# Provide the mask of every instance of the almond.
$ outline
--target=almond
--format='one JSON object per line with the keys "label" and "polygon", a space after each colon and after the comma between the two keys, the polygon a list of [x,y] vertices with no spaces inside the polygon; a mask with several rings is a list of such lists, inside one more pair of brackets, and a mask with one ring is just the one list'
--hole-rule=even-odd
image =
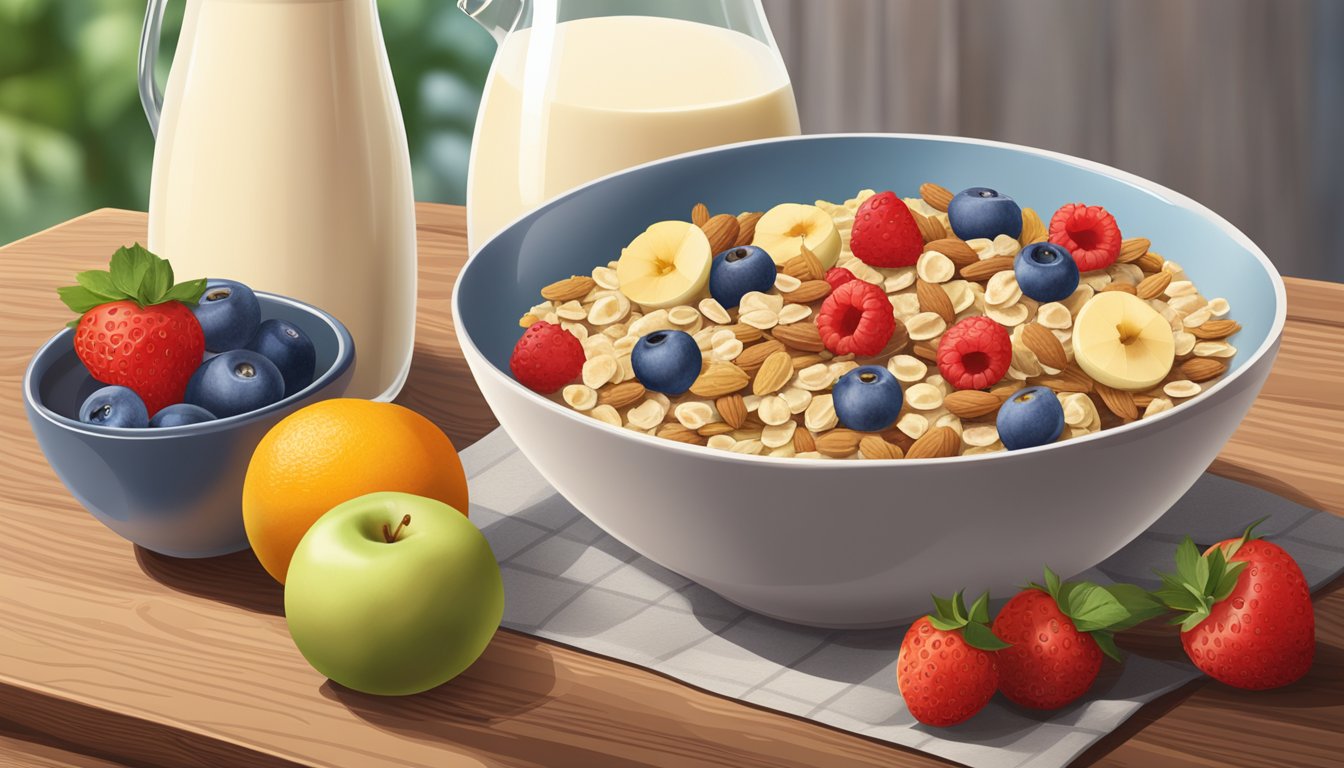
{"label": "almond", "polygon": [[787,351],[780,350],[773,353],[766,358],[755,375],[752,384],[752,393],[758,396],[772,394],[780,390],[793,376],[792,358]]}
{"label": "almond", "polygon": [[927,361],[933,362],[937,362],[937,346],[928,341],[916,341],[913,346],[913,355]]}
{"label": "almond", "polygon": [[1130,421],[1138,418],[1138,409],[1132,393],[1112,388],[1097,381],[1094,386],[1096,392],[1108,410],[1123,420]]}
{"label": "almond", "polygon": [[994,275],[1001,271],[1013,269],[1014,257],[1004,256],[995,256],[988,259],[980,260],[961,268],[961,276],[967,280],[980,281],[986,281]]}
{"label": "almond", "polygon": [[1019,237],[1019,243],[1023,246],[1040,242],[1045,242],[1048,238],[1048,230],[1036,212],[1031,208],[1022,208],[1022,230]]}
{"label": "almond", "polygon": [[518,324],[520,328],[529,328],[541,319],[530,313],[526,313],[519,319]]}
{"label": "almond", "polygon": [[778,326],[773,329],[774,338],[792,348],[808,352],[820,352],[825,349],[815,322],[809,320],[791,324]]}
{"label": "almond", "polygon": [[893,331],[891,336],[878,357],[885,359],[897,354],[902,354],[906,352],[910,344],[909,332],[904,322],[895,317]]}
{"label": "almond", "polygon": [[1227,365],[1219,359],[1206,357],[1197,357],[1188,360],[1180,365],[1180,371],[1184,378],[1197,383],[1204,382],[1221,376],[1227,369]]}
{"label": "almond", "polygon": [[1136,407],[1141,410],[1146,409],[1153,400],[1155,396],[1148,394],[1134,394],[1133,397]]}
{"label": "almond", "polygon": [[763,212],[744,212],[737,217],[739,228],[739,234],[734,246],[743,246],[751,244],[754,239],[754,233],[758,220],[763,216]]}
{"label": "almond", "polygon": [[772,339],[768,339],[761,342],[747,347],[733,360],[734,364],[751,374],[755,374],[767,357],[777,352],[784,351],[785,348],[783,344]]}
{"label": "almond", "polygon": [[631,404],[643,398],[645,394],[645,388],[637,381],[632,380],[614,384],[609,384],[600,388],[597,393],[597,403],[601,405],[606,404],[618,409]]}
{"label": "almond", "polygon": [[936,251],[941,253],[954,263],[959,269],[979,261],[979,257],[975,250],[960,239],[952,238],[943,238],[925,244],[924,251]]}
{"label": "almond", "polygon": [[736,338],[744,344],[749,344],[761,339],[765,336],[762,331],[751,326],[742,323],[738,323],[728,328],[733,331]]}
{"label": "almond", "polygon": [[816,444],[812,434],[809,430],[804,427],[800,426],[793,432],[793,446],[796,453],[810,452],[816,450]]}
{"label": "almond", "polygon": [[939,315],[948,326],[954,324],[956,313],[954,307],[946,291],[939,285],[927,282],[922,279],[917,279],[916,286],[917,297],[921,311],[933,312]]}
{"label": "almond", "polygon": [[935,183],[923,183],[919,189],[921,198],[932,207],[939,211],[946,212],[954,194],[949,190]]}
{"label": "almond", "polygon": [[805,280],[797,289],[782,294],[786,301],[801,304],[808,304],[826,297],[832,291],[829,283],[823,279]]}
{"label": "almond", "polygon": [[730,214],[719,214],[710,218],[704,223],[699,225],[706,235],[710,243],[710,253],[717,254],[732,247],[737,241],[739,234],[739,225],[737,219]]}
{"label": "almond", "polygon": [[697,434],[706,438],[715,436],[721,434],[725,434],[735,431],[734,427],[724,422],[715,422],[705,425],[696,430]]}
{"label": "almond", "polygon": [[977,390],[957,390],[945,396],[942,405],[955,416],[964,419],[974,419],[997,411],[1002,404],[1002,400],[994,394]]}
{"label": "almond", "polygon": [[1134,262],[1144,273],[1155,273],[1160,272],[1165,261],[1162,257],[1150,251],[1137,258]]}
{"label": "almond", "polygon": [[723,421],[735,429],[739,428],[745,423],[748,413],[743,397],[739,394],[732,394],[718,398],[715,402],[715,407]]}
{"label": "almond", "polygon": [[1171,282],[1171,272],[1159,271],[1143,279],[1136,288],[1136,295],[1140,298],[1146,300],[1158,298],[1164,292]]}
{"label": "almond", "polygon": [[658,437],[664,438],[690,444],[703,445],[705,441],[696,431],[691,430],[676,422],[670,422],[664,424],[659,427],[656,433]]}
{"label": "almond", "polygon": [[815,442],[816,450],[826,456],[834,458],[847,458],[855,452],[863,435],[858,432],[841,428],[829,430],[816,437]]}
{"label": "almond", "polygon": [[876,435],[869,434],[861,438],[859,445],[860,454],[866,459],[883,460],[900,459],[904,457],[904,453],[900,447],[891,443]]}
{"label": "almond", "polygon": [[949,426],[931,428],[917,439],[906,453],[906,457],[912,459],[952,457],[958,455],[961,444],[961,436]]}
{"label": "almond", "polygon": [[1074,392],[1087,393],[1093,391],[1093,380],[1075,366],[1071,365],[1061,370],[1060,374],[1037,377],[1032,380],[1032,385],[1046,386],[1058,392]]}
{"label": "almond", "polygon": [[939,219],[930,217],[926,217],[915,211],[910,211],[913,217],[921,234],[922,238],[925,242],[936,241],[947,237],[947,233]]}
{"label": "almond", "polygon": [[1134,262],[1147,253],[1151,244],[1148,238],[1136,237],[1122,240],[1120,251],[1117,260],[1120,263],[1130,263]]}
{"label": "almond", "polygon": [[583,276],[572,276],[572,277],[552,283],[541,289],[542,297],[552,301],[563,302],[582,299],[597,285],[591,277]]}
{"label": "almond", "polygon": [[691,220],[694,225],[702,227],[710,218],[710,214],[706,205],[702,202],[695,204],[691,211]]}
{"label": "almond", "polygon": [[1224,320],[1211,320],[1188,330],[1197,338],[1203,340],[1213,340],[1222,339],[1235,334],[1241,330],[1241,326],[1236,321],[1223,319]]}
{"label": "almond", "polygon": [[1022,388],[1014,384],[994,388],[990,392],[1002,402],[1004,402]]}
{"label": "almond", "polygon": [[1068,365],[1066,353],[1059,339],[1048,329],[1034,322],[1026,325],[1023,330],[1022,341],[1037,357],[1041,363],[1055,369],[1062,370]]}
{"label": "almond", "polygon": [[794,355],[792,358],[792,366],[795,372],[815,364],[826,362],[819,354],[808,354]]}
{"label": "almond", "polygon": [[1132,295],[1136,295],[1136,287],[1131,284],[1123,282],[1112,282],[1103,288],[1101,292],[1124,292]]}
{"label": "almond", "polygon": [[915,440],[897,428],[893,427],[879,434],[885,441],[901,449],[903,454],[907,454]]}
{"label": "almond", "polygon": [[825,270],[821,262],[810,250],[803,246],[800,250],[800,255],[789,259],[783,266],[783,272],[804,282],[809,281],[820,280],[824,278]]}
{"label": "almond", "polygon": [[694,394],[701,397],[714,398],[737,392],[746,386],[750,380],[750,376],[743,370],[732,363],[720,361],[713,361],[692,384],[689,390]]}

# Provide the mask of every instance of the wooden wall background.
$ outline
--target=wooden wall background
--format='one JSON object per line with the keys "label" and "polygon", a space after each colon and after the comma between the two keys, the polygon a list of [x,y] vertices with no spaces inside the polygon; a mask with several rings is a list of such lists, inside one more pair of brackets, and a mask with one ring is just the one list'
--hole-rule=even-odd
{"label": "wooden wall background", "polygon": [[1144,176],[1187,194],[1222,214],[1260,244],[1284,274],[1344,281],[1344,0],[764,0],[768,18],[794,82],[805,132],[902,131],[966,135],[1033,145],[1094,159]]}

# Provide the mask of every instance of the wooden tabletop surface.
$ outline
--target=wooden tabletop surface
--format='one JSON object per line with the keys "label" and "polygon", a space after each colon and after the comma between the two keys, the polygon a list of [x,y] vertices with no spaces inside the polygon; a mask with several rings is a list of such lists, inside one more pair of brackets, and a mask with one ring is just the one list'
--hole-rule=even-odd
{"label": "wooden tabletop surface", "polygon": [[[45,463],[26,423],[19,394],[22,373],[33,351],[69,318],[53,292],[79,270],[104,265],[114,247],[145,238],[144,213],[101,210],[0,249],[0,385],[9,396],[0,401],[0,744],[0,765],[166,766],[299,765],[516,766],[931,766],[944,761],[699,691],[654,673],[510,631],[501,631],[478,663],[456,680],[427,694],[398,700],[364,696],[331,684],[308,666],[290,641],[282,614],[282,592],[248,553],[201,561],[175,560],[138,549],[105,529],[79,507]],[[1155,701],[1075,763],[1111,766],[1338,766],[1344,743],[1344,589],[1344,578],[1317,594],[1319,652],[1307,678],[1279,691],[1248,693],[1200,681]],[[1344,509],[1344,286],[1288,279],[1289,319],[1277,365],[1256,406],[1211,469],[1248,482],[1339,515]],[[455,345],[449,310],[450,288],[466,256],[463,209],[423,204],[417,208],[420,250],[419,322],[412,373],[399,401],[431,417],[463,448],[495,426]],[[1151,628],[1122,639],[1151,653],[1180,653],[1173,635]]]}

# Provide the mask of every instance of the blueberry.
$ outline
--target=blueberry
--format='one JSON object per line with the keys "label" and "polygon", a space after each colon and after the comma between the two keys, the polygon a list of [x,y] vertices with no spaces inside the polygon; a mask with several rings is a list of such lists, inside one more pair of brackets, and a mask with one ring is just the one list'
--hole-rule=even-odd
{"label": "blueberry", "polygon": [[693,338],[683,331],[659,330],[646,335],[639,339],[632,351],[632,367],[636,377],[645,388],[669,395],[679,395],[687,391],[700,374],[702,357],[699,347]]}
{"label": "blueberry", "polygon": [[832,390],[833,404],[839,422],[849,429],[868,432],[886,429],[898,418],[903,402],[903,393],[899,382],[887,368],[880,366],[865,366],[849,371],[836,382]]}
{"label": "blueberry", "polygon": [[996,424],[1000,439],[1008,450],[1014,450],[1048,444],[1056,440],[1061,435],[1065,425],[1065,419],[1062,406],[1054,392],[1047,387],[1037,386],[1019,390],[1003,403],[997,414]]}
{"label": "blueberry", "polygon": [[197,405],[222,418],[252,411],[278,401],[284,397],[284,381],[280,372],[272,362],[257,352],[239,349],[223,353],[202,364],[193,375],[188,384],[185,397],[187,403]]}
{"label": "blueberry", "polygon": [[269,319],[262,322],[253,338],[249,341],[245,348],[260,353],[274,363],[281,373],[285,384],[285,396],[291,395],[310,385],[314,378],[316,359],[315,347],[307,335],[292,323],[277,319]]}
{"label": "blueberry", "polygon": [[148,426],[149,420],[147,409],[142,399],[132,390],[123,386],[107,386],[93,392],[82,404],[79,413],[79,421],[91,425],[128,428],[143,428]]}
{"label": "blueberry", "polygon": [[971,187],[955,195],[947,207],[949,221],[957,237],[963,240],[982,238],[992,239],[1001,233],[1017,239],[1020,235],[1022,226],[1021,209],[1012,198],[986,187]]}
{"label": "blueberry", "polygon": [[206,349],[212,352],[221,352],[241,348],[255,333],[260,322],[260,304],[253,291],[247,285],[231,280],[213,279],[208,281],[206,289],[194,311],[204,333]]}
{"label": "blueberry", "polygon": [[1024,295],[1039,302],[1050,302],[1061,301],[1071,295],[1079,285],[1079,268],[1068,250],[1054,243],[1042,242],[1028,245],[1019,252],[1014,261],[1015,277]]}
{"label": "blueberry", "polygon": [[748,245],[733,248],[719,253],[712,262],[709,280],[710,294],[725,308],[737,307],[745,293],[755,291],[766,292],[773,286],[776,276],[776,266],[769,254],[761,248]]}
{"label": "blueberry", "polygon": [[186,403],[181,403],[167,406],[156,413],[149,423],[150,427],[159,428],[181,426],[215,420],[214,414],[202,407]]}

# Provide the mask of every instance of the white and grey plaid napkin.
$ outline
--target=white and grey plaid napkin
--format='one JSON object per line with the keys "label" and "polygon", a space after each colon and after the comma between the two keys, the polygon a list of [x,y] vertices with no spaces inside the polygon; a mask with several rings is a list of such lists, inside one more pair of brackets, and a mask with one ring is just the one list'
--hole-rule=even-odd
{"label": "white and grey plaid napkin", "polygon": [[[1114,729],[1146,703],[1198,676],[1190,664],[1130,656],[1122,666],[1107,663],[1099,680],[1083,701],[1054,713],[1036,713],[1017,708],[998,696],[973,720],[948,730],[923,726],[910,717],[896,688],[896,657],[905,628],[857,631],[816,629],[781,622],[753,614],[642,557],[604,533],[547,484],[500,429],[463,451],[472,497],[472,519],[483,530],[501,564],[506,594],[504,626],[657,671],[705,690],[936,755],[977,768],[1060,768]],[[1260,529],[1295,556],[1314,590],[1344,571],[1344,520],[1236,482],[1207,474],[1162,518],[1134,542],[1080,578],[1156,586],[1153,567],[1171,568],[1176,544],[1187,534],[1203,545],[1235,535],[1256,518],[1271,516]]]}

